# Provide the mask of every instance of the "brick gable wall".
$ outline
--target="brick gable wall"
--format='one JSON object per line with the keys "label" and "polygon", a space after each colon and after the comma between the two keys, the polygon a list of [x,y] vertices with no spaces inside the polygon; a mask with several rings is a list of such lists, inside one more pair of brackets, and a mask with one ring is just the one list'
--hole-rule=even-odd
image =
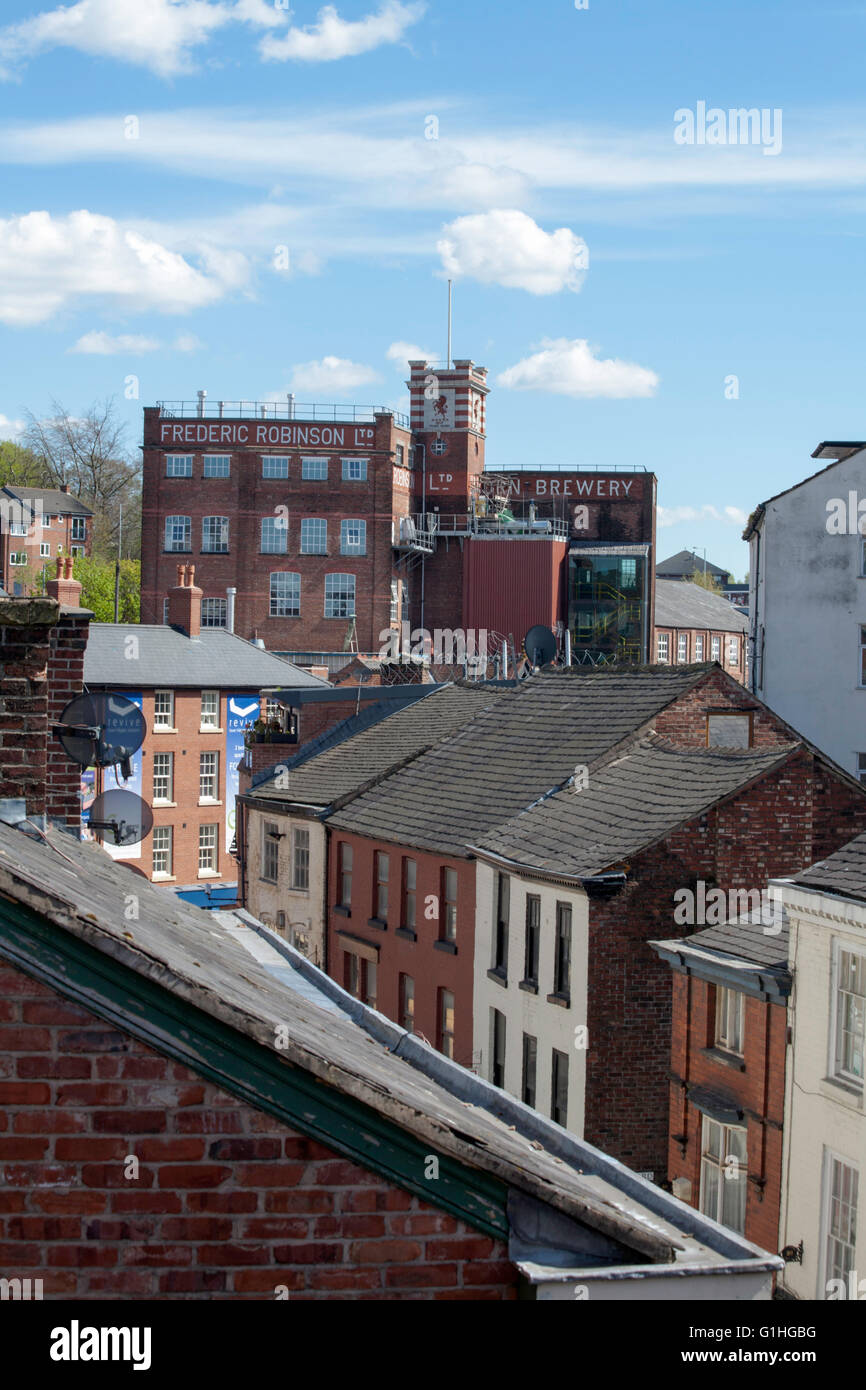
{"label": "brick gable wall", "polygon": [[[518,1276],[504,1245],[245,1103],[10,966],[0,965],[0,1262],[5,1277],[42,1278],[45,1298],[219,1298],[274,1299],[281,1285],[291,1300],[339,1299],[496,1300],[515,1298]],[[140,1162],[137,1179],[123,1175],[129,1154]]]}

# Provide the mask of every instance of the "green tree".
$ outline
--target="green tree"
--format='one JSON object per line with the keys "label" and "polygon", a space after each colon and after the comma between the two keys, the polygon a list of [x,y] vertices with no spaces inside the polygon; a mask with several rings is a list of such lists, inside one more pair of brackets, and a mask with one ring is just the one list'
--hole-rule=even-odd
{"label": "green tree", "polygon": [[[75,558],[73,566],[73,575],[82,585],[81,606],[92,611],[96,622],[114,622],[115,563],[95,556],[80,556]],[[120,562],[119,611],[118,620],[123,623],[138,623],[140,613],[140,562],[126,558]]]}
{"label": "green tree", "polygon": [[688,579],[684,582],[691,582],[710,591],[720,595],[724,592],[721,584],[718,579],[714,577],[712,573],[696,569]]}
{"label": "green tree", "polygon": [[10,441],[0,441],[0,486],[37,487],[50,487],[54,485],[50,471],[43,460],[30,450]]}

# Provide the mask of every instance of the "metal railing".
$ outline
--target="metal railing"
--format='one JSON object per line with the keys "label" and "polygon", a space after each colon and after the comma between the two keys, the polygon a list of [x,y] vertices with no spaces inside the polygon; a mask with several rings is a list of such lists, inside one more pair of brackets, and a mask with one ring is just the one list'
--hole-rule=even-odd
{"label": "metal railing", "polygon": [[375,407],[350,404],[297,403],[292,396],[282,401],[167,401],[156,401],[162,417],[183,419],[239,419],[296,420],[300,422],[373,423],[378,416],[385,415],[391,416],[399,427],[409,429],[409,416],[385,406]]}
{"label": "metal railing", "polygon": [[577,464],[566,462],[544,462],[540,463],[518,464],[501,464],[485,462],[484,473],[502,472],[519,474],[524,473],[539,474],[560,473],[580,474],[598,472],[614,475],[624,473],[649,472],[645,465],[633,464],[619,464],[615,465],[599,464]]}

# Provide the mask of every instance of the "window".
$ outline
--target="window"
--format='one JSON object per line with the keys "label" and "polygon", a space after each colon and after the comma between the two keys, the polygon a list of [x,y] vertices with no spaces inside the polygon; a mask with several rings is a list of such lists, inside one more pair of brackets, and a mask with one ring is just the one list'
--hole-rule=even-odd
{"label": "window", "polygon": [[173,828],[169,826],[154,826],[152,834],[152,871],[154,877],[169,877],[172,873]]}
{"label": "window", "polygon": [[72,544],[70,548],[70,552],[73,557],[79,556],[83,556],[85,552],[85,549],[83,545]]}
{"label": "window", "polygon": [[377,965],[375,961],[363,958],[347,950],[344,954],[344,986],[348,992],[372,1008],[376,1008],[377,998]]}
{"label": "window", "polygon": [[395,463],[397,467],[403,468],[405,465],[405,446],[401,444],[396,444],[395,449]]}
{"label": "window", "polygon": [[711,641],[711,661],[719,661],[721,653],[721,639],[717,636],[712,636]]}
{"label": "window", "polygon": [[153,758],[153,796],[154,802],[173,802],[173,753],[154,753]]}
{"label": "window", "polygon": [[289,478],[289,460],[287,456],[280,456],[266,455],[261,458],[263,479],[278,479]]}
{"label": "window", "polygon": [[51,550],[50,543],[41,542],[40,545],[40,558],[49,558],[51,554]]}
{"label": "window", "polygon": [[402,884],[401,927],[414,932],[416,925],[417,861],[404,857],[402,867]]}
{"label": "window", "polygon": [[857,1227],[857,1215],[859,1176],[857,1169],[828,1154],[827,1193],[824,1226],[826,1232],[825,1279],[842,1279],[847,1287],[848,1277],[854,1268]]}
{"label": "window", "polygon": [[309,830],[302,827],[295,827],[293,831],[292,844],[292,888],[298,891],[307,892],[309,888]]}
{"label": "window", "polygon": [[22,551],[18,552],[14,551],[10,553],[10,565],[17,566],[23,566],[27,564],[27,555],[26,551]]}
{"label": "window", "polygon": [[669,635],[666,633],[659,633],[657,639],[657,661],[660,663],[668,663],[669,659]]}
{"label": "window", "polygon": [[686,663],[688,660],[688,635],[680,632],[677,636],[677,659],[678,663]]}
{"label": "window", "polygon": [[734,666],[739,665],[739,638],[735,636],[728,638],[728,664]]}
{"label": "window", "polygon": [[552,1053],[551,1088],[551,1119],[565,1128],[567,1121],[568,1097],[568,1072],[569,1060],[568,1055],[553,1048]]}
{"label": "window", "polygon": [[283,617],[300,617],[300,574],[291,572],[276,572],[270,574],[270,616]]}
{"label": "window", "polygon": [[324,457],[302,457],[301,464],[301,474],[302,480],[327,480],[328,474],[328,459]]}
{"label": "window", "polygon": [[356,579],[354,575],[335,573],[325,575],[325,591],[324,616],[334,618],[348,618],[355,617],[355,595]]}
{"label": "window", "polygon": [[866,785],[866,752],[859,752],[857,755],[857,765],[856,774],[860,783]]}
{"label": "window", "polygon": [[327,520],[320,518],[304,518],[301,522],[301,544],[300,548],[302,554],[327,554]]}
{"label": "window", "polygon": [[496,914],[494,928],[493,968],[507,976],[510,905],[510,879],[508,875],[500,873],[497,875],[496,894]]}
{"label": "window", "polygon": [[201,691],[200,725],[202,729],[217,729],[219,725],[219,691]]}
{"label": "window", "polygon": [[540,897],[535,895],[527,895],[526,902],[525,925],[525,949],[524,982],[537,986],[538,980],[539,951],[540,939]]}
{"label": "window", "polygon": [[224,478],[230,476],[230,455],[205,455],[203,462],[203,477],[208,478]]}
{"label": "window", "polygon": [[202,599],[201,612],[201,628],[217,628],[226,626],[227,618],[227,599],[208,597]]}
{"label": "window", "polygon": [[341,523],[341,536],[340,553],[346,555],[366,555],[366,521],[357,519],[344,519]]}
{"label": "window", "polygon": [[700,1192],[700,1211],[735,1231],[744,1232],[747,1183],[747,1137],[745,1128],[726,1126],[704,1115],[702,1127],[702,1150]]}
{"label": "window", "polygon": [[82,516],[74,516],[71,520],[71,528],[70,539],[73,541],[86,541],[86,518]]}
{"label": "window", "polygon": [[154,713],[153,724],[154,728],[165,728],[172,729],[174,725],[174,691],[161,689],[154,692]]}
{"label": "window", "polygon": [[860,682],[861,686],[866,685],[866,627],[860,627],[860,651],[861,667]]}
{"label": "window", "polygon": [[9,527],[9,534],[16,537],[28,537],[29,528],[27,522],[10,522]]}
{"label": "window", "polygon": [[287,519],[284,514],[267,517],[261,519],[261,528],[260,547],[261,553],[286,553],[288,548],[288,530]]}
{"label": "window", "polygon": [[752,742],[752,732],[751,715],[747,713],[728,712],[728,713],[707,714],[707,746],[749,748]]}
{"label": "window", "polygon": [[199,873],[216,873],[218,865],[217,852],[217,844],[218,826],[213,824],[199,826]]}
{"label": "window", "polygon": [[374,856],[374,864],[375,878],[372,909],[372,916],[379,921],[386,922],[388,915],[388,893],[390,862],[388,853],[376,852]]}
{"label": "window", "polygon": [[695,635],[695,662],[702,662],[704,658],[704,639],[703,635]]}
{"label": "window", "polygon": [[836,1076],[862,1087],[864,1079],[864,1020],[866,1016],[866,956],[842,948],[835,947],[835,994],[833,1068]]}
{"label": "window", "polygon": [[452,868],[443,868],[441,872],[441,895],[442,901],[440,931],[441,939],[452,943],[456,941],[457,925],[457,871]]}
{"label": "window", "polygon": [[450,990],[439,988],[438,993],[437,1047],[440,1052],[447,1057],[453,1059],[454,1055],[454,996]]}
{"label": "window", "polygon": [[523,1034],[522,1045],[522,1065],[521,1098],[524,1103],[534,1108],[536,1103],[537,1044],[537,1039],[531,1035]]}
{"label": "window", "polygon": [[389,622],[394,623],[399,622],[399,581],[393,579],[390,584],[390,603]]}
{"label": "window", "polygon": [[491,1009],[491,1073],[490,1078],[493,1084],[500,1088],[504,1087],[505,1079],[506,1033],[506,1018],[499,1010]]}
{"label": "window", "polygon": [[229,545],[229,521],[228,517],[212,516],[202,518],[202,541],[201,548],[203,553],[224,553],[228,551]]}
{"label": "window", "polygon": [[366,458],[342,458],[342,481],[366,481],[367,477],[367,462]]}
{"label": "window", "polygon": [[213,801],[218,799],[219,790],[218,779],[219,754],[215,752],[202,752],[200,756],[200,784],[199,797],[200,801]]}
{"label": "window", "polygon": [[169,552],[185,552],[191,550],[191,520],[189,516],[171,515],[166,517],[165,526],[165,550]]}
{"label": "window", "polygon": [[166,477],[191,477],[193,468],[193,455],[168,455],[166,458]]}
{"label": "window", "polygon": [[717,985],[716,994],[715,1027],[714,1042],[717,1047],[739,1056],[743,1056],[744,1001],[745,995],[740,991]]}
{"label": "window", "polygon": [[351,845],[341,841],[339,849],[339,905],[347,909],[351,907],[353,857],[353,849]]}
{"label": "window", "polygon": [[414,981],[412,977],[401,973],[399,979],[399,1018],[400,1024],[408,1033],[414,1033]]}
{"label": "window", "polygon": [[570,903],[556,902],[556,915],[553,993],[563,998],[570,999],[571,950],[572,926],[572,909]]}
{"label": "window", "polygon": [[279,875],[279,844],[281,836],[276,822],[262,821],[261,880],[277,883]]}
{"label": "window", "polygon": [[169,609],[169,600],[167,597],[163,599],[163,614],[162,621],[164,625],[168,625]]}

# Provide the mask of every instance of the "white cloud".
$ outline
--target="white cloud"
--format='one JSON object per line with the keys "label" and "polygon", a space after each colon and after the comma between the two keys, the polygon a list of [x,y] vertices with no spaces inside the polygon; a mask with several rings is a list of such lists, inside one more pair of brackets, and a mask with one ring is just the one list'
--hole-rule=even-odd
{"label": "white cloud", "polygon": [[11,76],[23,62],[45,51],[59,47],[71,48],[92,56],[111,58],[147,68],[166,78],[192,69],[190,51],[208,42],[213,32],[233,22],[246,22],[262,28],[287,23],[288,15],[262,0],[239,0],[236,4],[206,0],[81,0],[77,3],[48,10],[0,30],[0,76]]}
{"label": "white cloud", "polygon": [[660,528],[687,522],[713,521],[744,527],[748,518],[745,510],[732,506],[726,506],[721,509],[711,504],[704,504],[699,507],[684,505],[670,508],[659,506],[657,510],[657,523]]}
{"label": "white cloud", "polygon": [[127,308],[145,308],[165,313],[180,313],[209,304],[244,282],[247,262],[240,254],[200,247],[201,270],[179,254],[108,217],[82,210],[57,218],[42,210],[0,222],[0,321],[16,326],[43,322],[75,301],[97,297]]}
{"label": "white cloud", "polygon": [[0,441],[5,440],[10,440],[14,441],[23,431],[26,423],[22,420],[12,420],[0,412]]}
{"label": "white cloud", "polygon": [[191,352],[198,350],[203,346],[199,339],[193,334],[180,335],[169,345],[156,338],[131,334],[113,336],[106,332],[95,330],[82,335],[68,351],[77,354],[110,356],[122,354],[139,355],[160,350],[166,351]]}
{"label": "white cloud", "polygon": [[305,391],[315,394],[337,393],[377,382],[381,379],[379,373],[367,366],[334,356],[325,356],[321,360],[298,364],[293,367],[289,390],[294,392]]}
{"label": "white cloud", "polygon": [[319,11],[316,24],[302,28],[293,27],[279,36],[266,36],[259,45],[259,51],[265,59],[278,61],[293,60],[311,62],[331,61],[368,52],[382,45],[398,42],[408,28],[422,17],[427,6],[422,3],[401,4],[398,0],[385,0],[377,12],[357,21],[342,20],[335,7],[328,4]]}
{"label": "white cloud", "polygon": [[538,390],[585,399],[596,398],[620,399],[652,396],[660,380],[651,369],[617,359],[598,359],[585,339],[543,339],[538,351],[500,373],[497,378],[498,385],[517,390]]}
{"label": "white cloud", "polygon": [[451,276],[468,276],[484,283],[523,289],[538,295],[550,294],[565,289],[576,291],[582,286],[588,264],[588,250],[584,240],[566,227],[547,234],[529,215],[514,209],[496,209],[485,213],[461,217],[443,228],[444,235],[437,244],[444,272]]}
{"label": "white cloud", "polygon": [[420,360],[429,361],[434,360],[434,355],[426,350],[406,341],[399,340],[392,343],[388,348],[385,355],[388,360],[394,363],[397,370],[402,373],[408,373],[408,363],[412,360]]}

